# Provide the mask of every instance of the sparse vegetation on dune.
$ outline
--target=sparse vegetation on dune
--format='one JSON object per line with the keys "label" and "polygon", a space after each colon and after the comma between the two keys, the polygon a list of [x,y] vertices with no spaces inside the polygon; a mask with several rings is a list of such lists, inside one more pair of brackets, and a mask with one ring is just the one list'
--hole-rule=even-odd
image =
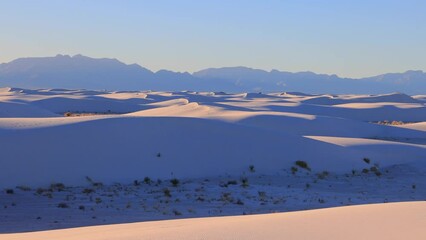
{"label": "sparse vegetation on dune", "polygon": [[305,169],[309,171],[311,171],[311,169],[307,163],[307,162],[300,160],[299,160],[295,162],[295,165],[303,169]]}

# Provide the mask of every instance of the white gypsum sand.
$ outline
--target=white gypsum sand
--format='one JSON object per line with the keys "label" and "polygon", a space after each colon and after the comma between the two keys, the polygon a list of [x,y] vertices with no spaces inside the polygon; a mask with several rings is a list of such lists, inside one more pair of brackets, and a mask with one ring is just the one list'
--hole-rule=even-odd
{"label": "white gypsum sand", "polygon": [[[184,218],[224,216],[292,211],[362,204],[410,201],[423,201],[426,197],[426,134],[422,126],[426,119],[426,107],[423,99],[397,93],[380,95],[340,95],[289,93],[245,93],[235,94],[204,92],[118,92],[54,89],[31,90],[3,87],[0,91],[0,144],[2,152],[0,174],[0,231],[4,234],[97,225]],[[387,120],[408,123],[403,125],[385,125],[376,123]],[[424,209],[424,205],[416,204],[414,208]],[[178,183],[174,186],[170,179],[177,179]],[[296,165],[298,160],[308,165]]]}
{"label": "white gypsum sand", "polygon": [[241,216],[205,218],[160,221],[99,226],[47,231],[30,233],[8,234],[0,235],[0,240],[78,240],[82,239],[99,240],[109,240],[180,239],[190,240],[194,239],[271,239],[291,239],[295,240],[308,239],[344,239],[348,240],[371,239],[378,239],[397,240],[402,239],[421,240],[426,238],[426,232],[424,228],[426,221],[426,202],[405,202],[401,203],[375,204],[293,212],[287,213]]}

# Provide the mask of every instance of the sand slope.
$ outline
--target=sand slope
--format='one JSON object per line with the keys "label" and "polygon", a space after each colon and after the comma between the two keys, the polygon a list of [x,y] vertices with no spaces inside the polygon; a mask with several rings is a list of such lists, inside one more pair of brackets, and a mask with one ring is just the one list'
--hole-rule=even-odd
{"label": "sand slope", "polygon": [[420,240],[426,238],[426,202],[405,202],[403,203],[381,204],[364,205],[275,214],[190,219],[111,225],[79,228],[30,233],[0,235],[0,240],[78,240],[82,239],[99,240],[132,240],[155,239],[183,239],[187,240],[198,239],[266,239],[273,240],[290,239],[294,240],[309,239],[327,240],[334,239],[358,240],[375,239],[398,240],[403,239]]}

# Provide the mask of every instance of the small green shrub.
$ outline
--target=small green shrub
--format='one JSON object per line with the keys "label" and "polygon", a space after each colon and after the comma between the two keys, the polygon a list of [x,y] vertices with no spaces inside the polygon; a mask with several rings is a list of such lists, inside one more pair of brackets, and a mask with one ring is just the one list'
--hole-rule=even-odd
{"label": "small green shrub", "polygon": [[227,192],[224,192],[223,194],[222,192],[221,199],[223,202],[233,202],[233,197],[232,199],[231,193]]}
{"label": "small green shrub", "polygon": [[149,177],[145,177],[143,181],[144,181],[144,183],[149,185],[149,183],[150,185],[152,181]]}
{"label": "small green shrub", "polygon": [[311,170],[307,163],[305,161],[299,160],[295,162],[295,165],[299,167],[310,171]]}
{"label": "small green shrub", "polygon": [[363,161],[368,164],[370,164],[371,160],[368,158],[363,158]]}
{"label": "small green shrub", "polygon": [[175,179],[171,179],[170,182],[171,183],[173,187],[177,187],[179,185],[180,181],[178,179],[174,178]]}
{"label": "small green shrub", "polygon": [[69,208],[69,205],[66,203],[62,202],[58,204],[57,207],[60,208]]}
{"label": "small green shrub", "polygon": [[88,188],[86,188],[82,190],[82,193],[87,194],[93,193],[94,191],[95,190]]}
{"label": "small green shrub", "polygon": [[238,184],[236,180],[229,180],[227,183],[227,185],[237,185]]}
{"label": "small green shrub", "polygon": [[317,174],[318,178],[321,179],[325,179],[328,175],[329,177],[329,172],[328,171],[324,171],[322,172]]}
{"label": "small green shrub", "polygon": [[136,180],[134,180],[133,183],[134,186],[140,186],[141,185],[140,181]]}
{"label": "small green shrub", "polygon": [[236,200],[235,204],[240,205],[244,205],[244,203],[241,199],[237,199],[237,202]]}
{"label": "small green shrub", "polygon": [[103,185],[103,183],[101,182],[96,182],[92,180],[89,176],[86,176],[86,179],[90,184],[91,182],[92,186],[97,187],[102,187]]}
{"label": "small green shrub", "polygon": [[171,197],[172,196],[170,190],[168,188],[164,188],[163,190],[163,194],[167,197]]}
{"label": "small green shrub", "polygon": [[50,190],[42,188],[37,188],[36,190],[36,194],[40,195],[46,192],[50,191]]}
{"label": "small green shrub", "polygon": [[57,191],[59,192],[64,190],[65,189],[65,185],[62,183],[54,183],[50,185],[50,190],[53,191]]}
{"label": "small green shrub", "polygon": [[5,190],[6,194],[14,194],[14,190],[12,189],[7,189]]}
{"label": "small green shrub", "polygon": [[242,187],[248,187],[249,186],[248,179],[244,177],[244,178],[241,179],[242,185]]}
{"label": "small green shrub", "polygon": [[175,209],[174,211],[173,209],[173,212],[175,216],[179,216],[183,214],[179,211]]}

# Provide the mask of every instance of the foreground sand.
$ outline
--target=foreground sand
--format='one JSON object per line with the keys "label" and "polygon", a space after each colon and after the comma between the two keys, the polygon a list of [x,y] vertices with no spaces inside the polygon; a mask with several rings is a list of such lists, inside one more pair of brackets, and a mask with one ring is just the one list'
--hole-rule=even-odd
{"label": "foreground sand", "polygon": [[39,232],[32,233],[10,234],[0,235],[0,240],[72,240],[76,239],[99,240],[174,239],[183,239],[187,240],[196,239],[316,239],[387,239],[426,239],[426,202],[404,202],[402,203],[376,204],[315,210],[273,214],[241,216],[187,219],[111,225]]}

